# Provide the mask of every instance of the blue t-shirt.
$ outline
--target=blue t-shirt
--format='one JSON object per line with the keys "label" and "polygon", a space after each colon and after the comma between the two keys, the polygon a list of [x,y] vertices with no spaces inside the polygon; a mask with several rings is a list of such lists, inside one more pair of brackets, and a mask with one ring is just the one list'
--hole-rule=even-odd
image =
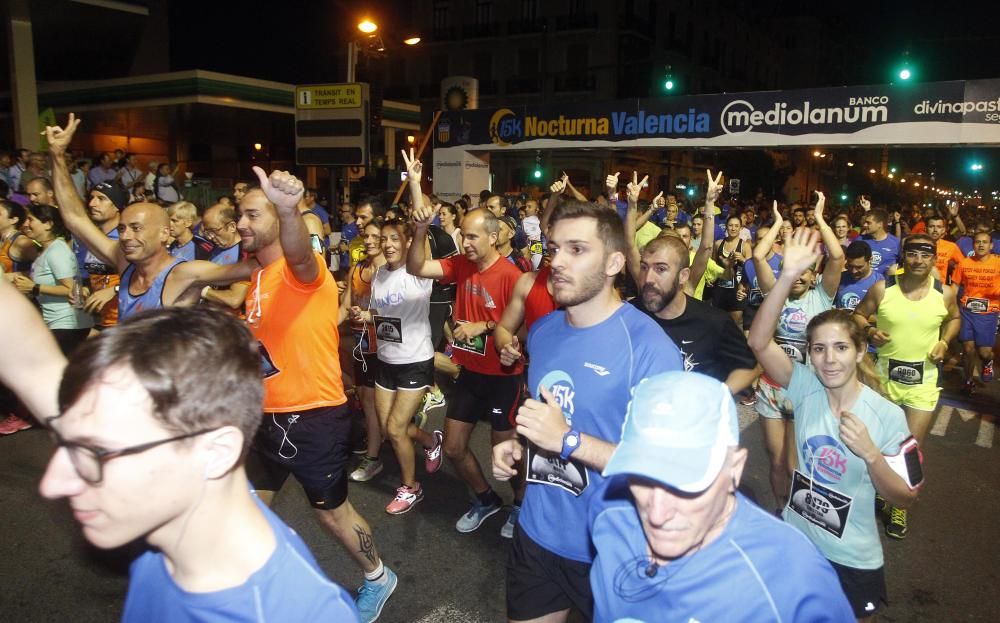
{"label": "blue t-shirt", "polygon": [[885,275],[888,268],[898,263],[900,248],[900,240],[893,235],[887,233],[887,237],[883,240],[879,241],[874,240],[869,234],[862,237],[865,243],[871,247],[872,251],[872,256],[871,263],[873,270],[877,271]]}
{"label": "blue t-shirt", "polygon": [[[66,241],[61,238],[55,238],[32,263],[30,276],[35,283],[42,286],[51,286],[62,285],[61,280],[78,278],[78,269],[77,260]],[[93,319],[89,313],[73,307],[66,296],[54,296],[40,293],[37,298],[45,325],[51,329],[78,329],[93,327]]]}
{"label": "blue t-shirt", "polygon": [[[750,291],[747,304],[754,307],[758,307],[763,303],[764,296],[760,288],[754,261],[750,260],[743,263],[744,283],[750,285]],[[766,262],[771,268],[776,279],[780,276],[781,270],[782,255],[775,253]]]}
{"label": "blue t-shirt", "polygon": [[323,225],[329,225],[330,221],[330,216],[326,209],[317,204],[312,208],[311,207],[310,212],[319,218]]}
{"label": "blue t-shirt", "polygon": [[[955,242],[964,256],[969,257],[974,256],[973,239],[971,236],[963,236]],[[992,253],[996,254],[1000,254],[1000,238],[993,237]]]}
{"label": "blue t-shirt", "polygon": [[343,241],[349,242],[359,235],[360,230],[356,223],[349,223],[342,226],[341,237]]}
{"label": "blue t-shirt", "polygon": [[877,281],[884,280],[884,275],[877,271],[873,270],[868,276],[856,281],[848,270],[842,273],[840,285],[836,296],[834,300],[834,307],[841,309],[846,309],[853,311],[865,296],[867,292]]}
{"label": "blue t-shirt", "polygon": [[272,529],[277,543],[274,551],[265,564],[239,586],[208,593],[190,593],[179,587],[168,573],[163,555],[154,551],[145,552],[131,564],[130,582],[122,618],[123,622],[213,623],[310,621],[358,621],[359,617],[353,601],[345,590],[327,578],[300,537],[257,499],[258,504]]}
{"label": "blue t-shirt", "polygon": [[591,531],[597,554],[590,572],[590,582],[595,602],[594,621],[725,621],[729,623],[818,622],[852,622],[856,619],[831,565],[804,536],[737,493],[736,506],[728,523],[716,539],[696,552],[658,569],[652,579],[645,573],[650,564],[647,543],[639,517],[623,478],[611,478],[602,499],[595,499],[591,506]]}
{"label": "blue t-shirt", "polygon": [[238,263],[241,258],[241,247],[239,242],[227,248],[217,247],[216,248],[210,259],[211,262],[221,265],[229,265]]}
{"label": "blue t-shirt", "polygon": [[[883,566],[883,555],[874,508],[875,490],[865,462],[846,447],[839,435],[840,417],[832,415],[825,389],[815,373],[803,365],[793,362],[793,372],[785,393],[795,412],[795,448],[798,466],[794,473],[789,501],[783,512],[784,519],[807,535],[828,560],[857,569],[877,569]],[[855,403],[849,410],[864,423],[873,442],[885,456],[899,453],[901,442],[910,436],[903,410],[864,385]]]}
{"label": "blue t-shirt", "polygon": [[[528,386],[532,396],[541,401],[539,387],[546,386],[560,403],[567,421],[573,429],[609,442],[618,443],[632,389],[643,379],[661,372],[684,369],[680,351],[654,321],[631,305],[624,304],[607,319],[592,327],[576,328],[568,324],[565,311],[555,311],[538,320],[532,327],[526,342],[530,360]],[[518,524],[533,541],[559,556],[587,563],[594,557],[587,526],[587,508],[593,493],[604,479],[600,473],[572,460],[563,462],[557,454],[541,453],[529,443],[527,464],[529,481]]]}

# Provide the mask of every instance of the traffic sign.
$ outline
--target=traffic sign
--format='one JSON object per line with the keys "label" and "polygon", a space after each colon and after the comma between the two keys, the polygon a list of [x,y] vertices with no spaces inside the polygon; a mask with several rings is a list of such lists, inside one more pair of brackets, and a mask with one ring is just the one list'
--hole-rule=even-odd
{"label": "traffic sign", "polygon": [[296,163],[300,165],[335,166],[367,166],[369,150],[369,85],[364,83],[343,83],[339,84],[305,85],[296,87]]}

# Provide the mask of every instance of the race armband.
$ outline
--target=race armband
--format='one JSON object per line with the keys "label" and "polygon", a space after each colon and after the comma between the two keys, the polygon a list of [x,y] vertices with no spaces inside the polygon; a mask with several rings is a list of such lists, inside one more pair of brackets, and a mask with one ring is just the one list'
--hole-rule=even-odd
{"label": "race armband", "polygon": [[918,446],[917,440],[911,435],[901,443],[899,452],[894,455],[883,455],[890,468],[902,478],[910,489],[917,489],[923,484],[924,478],[922,470],[923,458]]}

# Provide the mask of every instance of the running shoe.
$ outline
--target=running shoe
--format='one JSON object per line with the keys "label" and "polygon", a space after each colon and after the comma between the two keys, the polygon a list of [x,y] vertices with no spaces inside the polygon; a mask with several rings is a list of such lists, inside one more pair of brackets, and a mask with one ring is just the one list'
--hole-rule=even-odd
{"label": "running shoe", "polygon": [[362,435],[356,442],[356,446],[352,449],[352,453],[356,455],[362,455],[366,454],[368,450],[367,447],[368,444],[367,435]]}
{"label": "running shoe", "polygon": [[878,493],[876,493],[875,498],[875,508],[876,514],[881,514],[885,512],[887,507],[886,500]]}
{"label": "running shoe", "polygon": [[960,391],[963,395],[967,396],[971,396],[974,392],[976,388],[976,383],[971,379],[969,379],[964,382]]}
{"label": "running shoe", "polygon": [[991,359],[983,364],[981,375],[981,380],[985,383],[992,382],[994,379],[994,361]]}
{"label": "running shoe", "polygon": [[418,486],[414,489],[404,485],[400,486],[396,491],[395,499],[386,506],[386,512],[390,514],[397,515],[405,513],[424,498],[422,487]]}
{"label": "running shoe", "polygon": [[740,404],[746,406],[754,406],[757,402],[757,396],[756,391],[752,391],[745,394],[740,398]]}
{"label": "running shoe", "polygon": [[518,505],[513,505],[507,520],[502,527],[500,532],[501,538],[511,539],[513,536],[515,527],[519,518],[520,506]]}
{"label": "running shoe", "polygon": [[350,474],[349,479],[356,482],[365,482],[370,480],[382,471],[383,467],[383,463],[378,459],[373,459],[367,456],[363,456],[356,469]]}
{"label": "running shoe", "polygon": [[497,497],[494,502],[488,505],[483,505],[477,498],[474,502],[470,510],[459,519],[456,524],[456,530],[462,533],[469,533],[478,529],[487,518],[500,511],[502,507],[502,501]]}
{"label": "running shoe", "polygon": [[907,525],[907,510],[902,508],[892,507],[890,513],[890,519],[885,529],[886,535],[892,538],[901,540],[905,538],[908,530]]}
{"label": "running shoe", "polygon": [[10,435],[33,427],[32,423],[12,414],[0,422],[0,435]]}
{"label": "running shoe", "polygon": [[435,386],[425,394],[421,410],[425,411],[437,408],[446,404],[446,399],[441,389]]}
{"label": "running shoe", "polygon": [[396,575],[389,567],[384,567],[384,572],[386,576],[386,581],[380,584],[367,580],[360,588],[355,602],[360,616],[360,620],[364,623],[371,623],[378,619],[385,604],[397,586],[398,580]]}
{"label": "running shoe", "polygon": [[430,448],[424,448],[425,462],[425,469],[427,473],[434,473],[440,469],[442,462],[443,433],[439,430],[433,431],[434,445]]}

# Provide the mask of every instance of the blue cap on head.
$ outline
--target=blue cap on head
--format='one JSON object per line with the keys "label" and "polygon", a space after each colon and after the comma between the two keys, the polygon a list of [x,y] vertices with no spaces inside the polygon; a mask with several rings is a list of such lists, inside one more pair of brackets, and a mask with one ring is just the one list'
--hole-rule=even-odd
{"label": "blue cap on head", "polygon": [[672,371],[645,379],[634,389],[623,426],[621,441],[603,472],[604,476],[623,474],[642,476],[681,491],[696,493],[707,489],[715,480],[723,466],[729,448],[739,445],[739,424],[736,406],[726,384],[700,373]]}

